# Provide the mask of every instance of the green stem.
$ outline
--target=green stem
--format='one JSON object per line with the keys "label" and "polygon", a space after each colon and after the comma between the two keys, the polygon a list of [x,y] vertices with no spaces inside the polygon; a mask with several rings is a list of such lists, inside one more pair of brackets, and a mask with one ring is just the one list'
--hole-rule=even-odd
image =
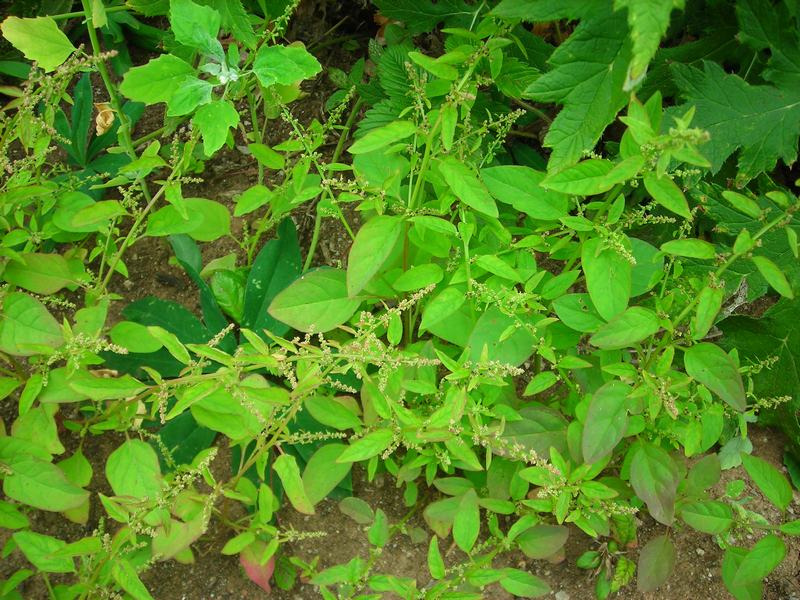
{"label": "green stem", "polygon": [[[78,11],[51,15],[47,15],[47,17],[57,21],[61,20],[65,20],[73,18],[86,18],[87,14],[85,10],[85,5],[84,6],[84,11]],[[118,6],[106,7],[105,12],[106,14],[120,12],[129,10],[129,7],[123,4]],[[91,9],[88,14],[91,15]]]}

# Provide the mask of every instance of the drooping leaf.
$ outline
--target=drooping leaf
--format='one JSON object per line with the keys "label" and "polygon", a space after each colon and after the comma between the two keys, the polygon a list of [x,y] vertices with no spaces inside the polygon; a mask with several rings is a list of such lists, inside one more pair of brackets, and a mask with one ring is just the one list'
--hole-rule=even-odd
{"label": "drooping leaf", "polygon": [[10,283],[35,293],[49,295],[54,293],[69,285],[75,285],[77,281],[68,261],[62,256],[58,254],[37,253],[22,254],[22,262],[12,261],[8,263],[3,274],[4,279]]}

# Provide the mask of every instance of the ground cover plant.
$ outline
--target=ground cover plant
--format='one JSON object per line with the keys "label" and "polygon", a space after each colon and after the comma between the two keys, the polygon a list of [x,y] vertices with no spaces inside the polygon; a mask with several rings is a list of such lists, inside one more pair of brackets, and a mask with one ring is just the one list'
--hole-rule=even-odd
{"label": "ground cover plant", "polygon": [[[600,599],[630,592],[665,594],[675,563],[698,559],[678,553],[675,537],[688,529],[710,537],[723,553],[719,569],[726,592],[738,600],[771,597],[763,582],[797,551],[796,487],[800,481],[800,282],[797,151],[800,132],[800,6],[792,0],[569,0],[309,2],[312,11],[348,14],[306,45],[291,38],[291,23],[309,7],[295,0],[81,0],[10,4],[2,29],[0,138],[2,258],[0,504],[4,564],[0,598],[154,598],[146,574],[163,562],[192,563],[212,531],[224,533],[223,555],[238,556],[244,576],[273,596],[304,583],[325,599],[536,597],[550,595],[552,583],[513,560],[563,560],[567,538],[580,532],[593,540],[575,559]],[[364,531],[369,551],[327,565],[295,555],[292,544],[321,535],[287,525],[287,513],[310,515],[331,498]],[[149,244],[165,248],[190,283],[189,302],[151,295],[128,302],[126,287],[137,250]],[[249,183],[231,197],[205,197],[204,180],[228,154],[246,163]],[[427,573],[420,579],[387,569],[383,560],[400,537],[426,545]],[[399,519],[358,497],[358,479],[391,478],[408,512]],[[764,428],[787,443],[782,465],[753,454],[752,431]],[[299,110],[316,80],[329,81],[318,115]],[[323,49],[338,45],[352,58],[345,64],[325,64]],[[339,257],[330,257],[325,237],[335,228],[345,238]],[[77,524],[69,536],[58,535],[54,522]],[[756,509],[756,493],[772,507]]]}

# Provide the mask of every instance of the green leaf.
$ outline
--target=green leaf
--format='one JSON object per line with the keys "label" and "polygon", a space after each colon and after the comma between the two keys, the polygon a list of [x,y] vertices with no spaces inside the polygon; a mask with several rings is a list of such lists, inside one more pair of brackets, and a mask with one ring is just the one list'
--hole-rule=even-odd
{"label": "green leaf", "polygon": [[422,320],[420,326],[420,331],[426,330],[442,321],[460,309],[466,300],[464,290],[451,286],[445,288],[425,304],[423,309]]}
{"label": "green leaf", "polygon": [[54,465],[35,456],[24,455],[7,461],[12,473],[5,476],[3,483],[3,491],[9,498],[38,509],[56,512],[66,511],[80,506],[89,499],[89,493],[69,482],[62,471]]}
{"label": "green leaf", "polygon": [[741,177],[747,180],[774,168],[779,158],[789,165],[793,164],[797,157],[800,128],[800,90],[780,90],[771,86],[751,85],[736,75],[727,74],[719,64],[704,60],[702,70],[675,62],[671,66],[675,80],[689,106],[695,106],[697,111],[692,126],[708,130],[711,140],[703,146],[703,152],[712,164],[712,171],[717,172],[729,156],[741,148],[738,165]]}
{"label": "green leaf", "polygon": [[233,555],[238,554],[245,548],[257,539],[252,531],[244,531],[244,532],[228,540],[220,552],[224,555]]}
{"label": "green leaf", "polygon": [[441,22],[451,25],[461,24],[468,27],[475,8],[462,0],[439,0],[435,2],[428,0],[376,0],[375,4],[379,9],[381,14],[385,17],[405,23],[410,34],[416,34],[432,30]]}
{"label": "green leaf", "polygon": [[545,188],[568,194],[587,196],[599,194],[609,191],[616,185],[634,177],[644,164],[644,159],[639,156],[634,156],[615,164],[605,159],[590,159],[566,168],[547,176],[540,184]]}
{"label": "green leaf", "polygon": [[132,439],[125,442],[110,455],[105,466],[106,477],[116,496],[128,496],[140,499],[147,498],[154,501],[160,494],[162,487],[162,479],[157,455],[155,451],[149,444],[137,439]]}
{"label": "green leaf", "polygon": [[164,54],[139,67],[133,67],[127,71],[120,86],[120,92],[132,100],[150,105],[162,102],[168,103],[175,93],[184,83],[187,79],[195,77],[195,72],[192,66],[184,60],[170,54]]}
{"label": "green leaf", "polygon": [[135,600],[154,600],[140,579],[135,569],[129,560],[118,558],[112,562],[111,572],[115,582]]}
{"label": "green leaf", "polygon": [[683,8],[684,0],[615,0],[614,5],[615,11],[627,7],[627,19],[631,31],[630,36],[633,43],[632,56],[624,89],[629,90],[634,88],[639,81],[645,76],[648,65],[655,55],[659,47],[659,43],[666,33],[670,22],[670,14],[674,8]]}
{"label": "green leaf", "polygon": [[369,504],[360,498],[353,497],[349,497],[341,500],[338,505],[340,512],[354,520],[356,523],[364,525],[372,523],[374,519],[374,514]]}
{"label": "green leaf", "polygon": [[518,569],[511,568],[506,570],[506,575],[500,580],[500,584],[506,592],[518,597],[529,598],[536,598],[552,593],[547,583],[529,572]]}
{"label": "green leaf", "polygon": [[661,245],[661,251],[668,254],[704,260],[709,260],[715,258],[715,249],[713,245],[708,242],[697,239],[681,239],[669,241]]}
{"label": "green leaf", "polygon": [[443,578],[446,572],[446,568],[439,549],[438,540],[438,536],[434,534],[431,537],[428,550],[427,559],[428,569],[432,578],[438,580]]}
{"label": "green leaf", "polygon": [[219,61],[223,61],[225,55],[221,44],[217,39],[221,23],[221,16],[217,11],[209,7],[200,5],[188,0],[170,0],[170,6],[169,17],[171,28],[177,42],[195,49],[207,56],[212,56]]}
{"label": "green leaf", "polygon": [[209,82],[195,77],[187,77],[183,82],[180,88],[175,91],[168,101],[168,107],[167,116],[181,116],[190,114],[199,106],[207,104],[212,100],[213,85]]}
{"label": "green leaf", "polygon": [[546,1],[514,0],[503,0],[493,9],[491,14],[503,19],[520,20],[531,22],[549,22],[562,19],[574,19],[581,18],[592,11],[595,4],[594,0],[562,0],[550,2]]}
{"label": "green leaf", "polygon": [[581,255],[581,264],[585,275],[588,292],[597,311],[604,319],[609,320],[626,309],[630,297],[632,270],[630,262],[612,248],[603,248],[603,240],[596,238],[591,238],[583,243]]}
{"label": "green leaf", "polygon": [[45,295],[51,295],[67,286],[76,285],[77,282],[68,262],[64,257],[58,254],[31,253],[21,255],[22,262],[10,261],[7,265],[2,277],[8,282],[35,293]]}
{"label": "green leaf", "polygon": [[200,107],[192,118],[192,125],[198,128],[203,139],[203,146],[205,155],[210,157],[225,144],[228,134],[229,128],[239,125],[239,114],[234,105],[229,100],[215,100]]}
{"label": "green leaf", "polygon": [[660,327],[658,316],[650,309],[637,306],[627,309],[613,318],[606,324],[600,327],[589,340],[592,344],[604,350],[619,349],[629,347],[653,335],[659,331]]}
{"label": "green leaf", "polygon": [[583,458],[586,463],[596,463],[610,454],[623,437],[627,429],[628,419],[626,400],[631,391],[631,387],[619,381],[610,381],[602,386],[592,395],[584,422],[582,445]]}
{"label": "green leaf", "polygon": [[449,187],[456,196],[467,205],[479,212],[491,217],[498,217],[498,211],[494,200],[484,184],[480,182],[472,169],[452,157],[448,157],[439,162],[439,171]]}
{"label": "green leaf", "polygon": [[58,323],[42,303],[28,295],[20,292],[11,292],[6,295],[3,305],[3,317],[0,321],[0,350],[16,356],[28,356],[57,349],[63,342],[63,334]]}
{"label": "green leaf", "polygon": [[391,429],[385,428],[383,429],[378,429],[370,433],[350,444],[347,448],[339,457],[336,462],[341,463],[350,463],[369,459],[383,452],[391,445],[394,438],[394,433]]}
{"label": "green leaf", "polygon": [[588,294],[566,294],[556,298],[553,302],[553,309],[560,320],[568,327],[577,331],[586,333],[595,331],[605,323],[594,307]]}
{"label": "green leaf", "polygon": [[690,526],[694,529],[701,532],[713,535],[720,535],[729,529],[734,521],[733,516],[733,512],[730,506],[718,501],[704,501],[700,502],[692,502],[682,505],[680,517]]}
{"label": "green leaf", "polygon": [[21,18],[9,15],[0,26],[3,36],[28,59],[34,61],[46,72],[51,72],[63,63],[76,49],[69,39],[58,27],[55,21],[51,17]]}
{"label": "green leaf", "polygon": [[356,155],[365,154],[385,147],[400,141],[409,137],[417,132],[417,127],[412,121],[394,121],[386,125],[372,130],[352,144],[349,149],[350,153]]}
{"label": "green leaf", "polygon": [[564,104],[550,127],[543,144],[552,150],[547,170],[557,170],[577,162],[584,152],[592,149],[604,131],[627,101],[627,95],[622,91],[630,55],[624,14],[607,9],[598,11],[583,20],[564,42],[558,46],[548,61],[553,68],[528,87],[524,94],[540,102]]}
{"label": "green leaf", "polygon": [[350,471],[352,464],[336,462],[347,446],[336,443],[330,443],[322,446],[316,450],[307,463],[302,476],[303,486],[310,502],[315,505],[331,493],[347,475]]}
{"label": "green leaf", "polygon": [[66,545],[64,541],[50,536],[39,534],[32,531],[21,531],[13,534],[13,540],[25,556],[37,569],[46,573],[70,573],[75,572],[75,566],[72,558],[65,557],[61,558],[55,558],[51,556]]}
{"label": "green leaf", "polygon": [[676,550],[671,540],[665,535],[660,535],[650,540],[641,550],[638,563],[637,588],[640,592],[652,592],[666,582],[674,568],[676,557]]}
{"label": "green leaf", "polygon": [[27,516],[20,511],[18,506],[0,499],[0,527],[13,530],[25,528],[29,527],[30,522]]}
{"label": "green leaf", "polygon": [[365,223],[358,231],[349,254],[347,270],[347,292],[350,297],[356,297],[369,282],[375,274],[379,272],[391,254],[403,231],[404,225],[403,219],[395,216],[383,215],[374,217]]}
{"label": "green leaf", "polygon": [[[488,360],[516,366],[522,364],[533,352],[536,340],[532,333],[525,327],[516,327],[518,321],[502,312],[495,306],[490,306],[481,315],[470,334],[466,344],[470,349],[470,359],[477,363],[483,360],[484,347],[486,348]],[[502,333],[513,327],[513,333],[505,338]]]}
{"label": "green leaf", "polygon": [[413,62],[437,77],[449,81],[454,81],[458,76],[458,70],[451,65],[416,51],[410,51],[408,56]]}
{"label": "green leaf", "polygon": [[786,546],[779,536],[771,534],[759,540],[747,554],[739,565],[731,582],[734,587],[745,586],[762,580],[782,562],[786,554]]}
{"label": "green leaf", "polygon": [[477,495],[474,489],[469,489],[464,494],[459,501],[458,510],[455,515],[453,523],[453,538],[457,546],[466,553],[469,553],[477,540],[480,529],[480,512]]}
{"label": "green leaf", "polygon": [[[284,168],[286,161],[284,155],[274,150],[265,144],[256,143],[252,143],[247,145],[253,157],[261,164],[271,169],[279,170]],[[254,187],[267,189],[263,186],[255,186]]]}
{"label": "green leaf", "polygon": [[428,264],[422,264],[413,266],[403,273],[392,283],[392,287],[398,291],[405,292],[415,291],[440,282],[444,278],[444,273],[441,267],[433,262]]}
{"label": "green leaf", "polygon": [[522,278],[519,273],[504,260],[495,255],[482,255],[475,258],[475,264],[479,267],[495,275],[513,282],[522,282]]}
{"label": "green leaf", "polygon": [[273,463],[272,468],[281,480],[284,490],[292,505],[295,509],[302,513],[311,515],[315,513],[313,504],[307,496],[296,460],[293,455],[285,454],[281,454]]}
{"label": "green leaf", "polygon": [[785,477],[773,466],[761,458],[752,455],[742,454],[741,457],[743,465],[748,474],[764,495],[777,507],[783,511],[787,509],[792,500],[793,496],[791,486]]}
{"label": "green leaf", "polygon": [[302,45],[293,45],[289,46],[264,44],[259,48],[254,63],[253,70],[262,86],[268,87],[274,84],[289,85],[314,76],[321,71],[321,65]]}
{"label": "green leaf", "polygon": [[738,583],[734,584],[737,573],[743,561],[746,557],[748,553],[745,549],[729,546],[726,550],[723,558],[722,567],[722,577],[724,585],[736,600],[761,600],[763,596],[763,582],[757,580],[744,585]]}
{"label": "green leaf", "polygon": [[[257,42],[250,19],[250,15],[245,10],[242,4],[241,0],[201,0],[201,3],[212,6],[216,11],[220,13],[222,30],[231,32],[235,38],[249,48],[254,49]],[[277,15],[269,15],[273,17]]]}
{"label": "green leaf", "polygon": [[781,295],[790,299],[794,298],[793,290],[785,275],[775,263],[763,256],[753,256],[751,259],[758,269],[761,274],[771,287],[777,291]]}
{"label": "green leaf", "polygon": [[524,166],[509,165],[481,168],[480,176],[492,196],[499,201],[510,205],[516,210],[523,212],[535,219],[546,221],[555,221],[567,215],[569,211],[569,200],[567,195],[553,190],[549,190],[540,186],[546,174]]}
{"label": "green leaf", "polygon": [[85,370],[77,370],[67,381],[68,386],[83,397],[87,397],[93,400],[121,399],[135,396],[144,390],[146,386],[128,374],[117,377],[103,377],[97,376]]}
{"label": "green leaf", "polygon": [[[672,179],[665,175],[660,177],[653,173],[644,174],[643,182],[647,191],[656,202],[668,210],[678,215],[687,219],[691,219],[691,213],[685,196],[681,190]],[[673,0],[668,0],[671,5]]]}
{"label": "green leaf", "polygon": [[674,519],[675,502],[677,489],[680,478],[678,468],[670,455],[664,450],[659,447],[649,443],[642,443],[634,449],[630,469],[630,482],[637,495],[645,502],[652,517],[664,525],[671,525]]}
{"label": "green leaf", "polygon": [[143,353],[148,353],[157,351],[162,347],[162,343],[152,336],[146,327],[137,323],[129,321],[120,321],[110,330],[109,335],[113,343],[125,348],[130,352]]}
{"label": "green leaf", "polygon": [[188,218],[184,219],[174,205],[166,205],[150,215],[145,232],[149,236],[157,237],[180,234],[186,234],[197,241],[213,241],[230,233],[230,213],[224,205],[218,202],[202,198],[185,198],[184,202],[187,209]]}
{"label": "green leaf", "polygon": [[569,530],[567,527],[558,525],[537,525],[519,534],[515,540],[521,550],[528,558],[535,559],[546,559],[552,557],[558,553],[565,545],[569,536]]}
{"label": "green leaf", "polygon": [[306,332],[325,332],[335,328],[347,321],[355,312],[362,301],[358,298],[350,298],[347,293],[346,274],[343,270],[326,268],[307,273],[276,295],[268,310],[274,318],[298,330]]}
{"label": "green leaf", "polygon": [[741,412],[745,411],[747,404],[742,379],[738,369],[732,358],[716,345],[709,343],[702,343],[691,347],[684,354],[684,364],[687,374],[707,387],[732,407]]}
{"label": "green leaf", "polygon": [[699,294],[696,313],[692,320],[691,324],[692,338],[696,340],[704,338],[708,333],[721,309],[722,303],[724,299],[724,288],[706,286]]}

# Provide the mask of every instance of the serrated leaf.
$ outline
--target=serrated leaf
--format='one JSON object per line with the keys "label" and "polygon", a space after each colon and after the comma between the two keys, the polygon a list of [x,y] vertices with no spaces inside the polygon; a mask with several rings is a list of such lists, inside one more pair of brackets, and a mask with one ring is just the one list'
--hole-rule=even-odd
{"label": "serrated leaf", "polygon": [[120,92],[132,100],[150,105],[162,102],[168,102],[187,79],[194,76],[194,69],[188,62],[170,54],[165,54],[149,61],[144,65],[132,68],[127,71],[120,86]]}
{"label": "serrated leaf", "polygon": [[210,157],[223,146],[228,136],[229,128],[238,126],[239,120],[239,113],[231,102],[222,99],[212,101],[200,107],[192,118],[192,125],[198,128],[203,139],[203,146],[205,155]]}
{"label": "serrated leaf", "polygon": [[280,45],[263,45],[258,51],[254,62],[253,71],[261,84],[266,88],[274,84],[290,85],[302,80],[312,77],[321,71],[321,66],[314,56],[309,53],[303,46],[299,45],[284,46]]}
{"label": "serrated leaf", "polygon": [[763,172],[773,170],[779,158],[789,166],[796,160],[800,133],[800,91],[784,91],[768,86],[752,86],[736,75],[727,74],[719,64],[705,60],[703,70],[677,63],[671,66],[677,84],[689,106],[695,106],[697,111],[692,125],[708,130],[711,140],[703,146],[703,154],[712,162],[712,171],[717,172],[728,157],[740,149],[738,164],[741,177],[748,180]]}
{"label": "serrated leaf", "polygon": [[585,19],[555,51],[548,61],[553,68],[527,88],[525,95],[541,102],[556,102],[564,105],[550,127],[543,144],[552,150],[548,165],[548,170],[557,170],[577,162],[584,152],[593,148],[605,129],[614,119],[617,113],[627,102],[626,94],[622,91],[630,56],[624,13],[600,10]]}
{"label": "serrated leaf", "polygon": [[469,20],[474,13],[475,7],[461,0],[439,0],[435,2],[423,0],[376,0],[375,4],[379,9],[382,16],[405,23],[409,33],[414,34],[433,30],[437,24],[444,22],[452,26],[466,20],[469,25]]}
{"label": "serrated leaf", "polygon": [[3,35],[12,45],[23,53],[28,60],[36,61],[45,72],[53,71],[67,59],[76,49],[67,36],[58,27],[54,19],[49,17],[23,18],[8,16],[0,26]]}

